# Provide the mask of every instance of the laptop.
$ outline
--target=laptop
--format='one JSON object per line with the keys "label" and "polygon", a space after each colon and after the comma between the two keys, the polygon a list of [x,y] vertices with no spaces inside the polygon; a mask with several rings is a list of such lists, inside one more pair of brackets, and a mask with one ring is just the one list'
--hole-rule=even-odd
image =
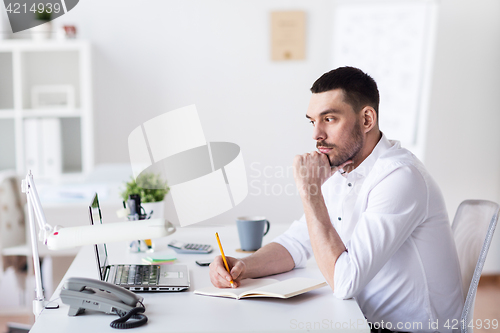
{"label": "laptop", "polygon": [[[186,265],[147,265],[135,264],[109,265],[106,244],[95,244],[94,249],[95,249],[96,261],[99,274],[100,280],[120,286],[132,291],[180,291],[188,289],[190,285],[189,272]],[[97,194],[95,193],[89,207],[89,217],[91,225],[95,223],[102,223],[102,217]]]}

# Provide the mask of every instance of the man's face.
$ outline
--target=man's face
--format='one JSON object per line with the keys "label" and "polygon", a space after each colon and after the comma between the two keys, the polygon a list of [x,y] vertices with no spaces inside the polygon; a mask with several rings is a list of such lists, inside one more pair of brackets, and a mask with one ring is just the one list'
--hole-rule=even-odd
{"label": "man's face", "polygon": [[361,125],[361,120],[359,115],[355,113],[352,107],[344,101],[343,95],[343,91],[339,89],[335,89],[327,92],[312,94],[306,116],[310,120],[314,127],[313,134],[313,139],[317,141],[317,147],[319,152],[326,154],[329,158],[331,166],[338,166],[349,160],[354,160],[361,150],[364,145],[364,134]]}

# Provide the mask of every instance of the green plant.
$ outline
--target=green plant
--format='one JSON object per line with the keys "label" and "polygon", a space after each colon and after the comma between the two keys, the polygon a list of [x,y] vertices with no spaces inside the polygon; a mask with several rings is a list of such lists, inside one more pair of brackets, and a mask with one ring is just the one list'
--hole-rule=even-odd
{"label": "green plant", "polygon": [[152,173],[145,173],[147,174],[142,174],[135,180],[132,176],[130,181],[125,184],[126,188],[121,193],[122,198],[126,202],[130,194],[136,194],[140,195],[142,203],[162,201],[169,190],[169,188],[166,181],[163,181],[159,175]]}
{"label": "green plant", "polygon": [[37,20],[46,21],[50,21],[51,19],[51,12],[49,12],[45,9],[41,12],[37,10],[35,13],[35,16]]}

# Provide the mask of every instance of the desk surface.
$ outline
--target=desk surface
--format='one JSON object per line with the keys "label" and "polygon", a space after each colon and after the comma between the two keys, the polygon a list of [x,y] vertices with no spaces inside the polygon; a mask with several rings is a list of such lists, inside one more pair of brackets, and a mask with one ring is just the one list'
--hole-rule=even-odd
{"label": "desk surface", "polygon": [[[180,228],[172,236],[154,241],[156,251],[167,250],[167,243],[173,239],[185,242],[212,244],[214,252],[207,255],[185,255],[177,254],[177,264],[187,264],[190,274],[191,286],[189,290],[184,292],[140,293],[143,298],[149,320],[147,325],[133,330],[135,332],[247,332],[255,331],[262,332],[318,331],[333,330],[340,332],[370,332],[357,303],[353,300],[340,300],[333,297],[330,287],[324,287],[286,300],[262,298],[238,300],[195,295],[193,290],[210,285],[209,268],[197,266],[194,260],[214,258],[218,253],[214,233],[218,231],[227,256],[241,257],[245,255],[234,251],[240,246],[235,226],[221,226],[219,227],[196,227]],[[67,316],[69,307],[61,302],[59,295],[61,284],[51,299],[60,305],[59,309],[43,311],[30,332],[117,332],[108,325],[116,316],[90,311],[75,317]],[[92,245],[81,249],[63,279],[74,276],[97,278],[97,269]],[[145,254],[128,253],[125,243],[108,244],[108,253],[111,264],[128,263],[140,263]],[[272,277],[281,280],[293,277],[309,277],[323,279],[315,262],[311,260],[306,269],[295,269],[289,272]],[[265,244],[287,228],[283,225],[272,225],[270,234],[265,237]]]}

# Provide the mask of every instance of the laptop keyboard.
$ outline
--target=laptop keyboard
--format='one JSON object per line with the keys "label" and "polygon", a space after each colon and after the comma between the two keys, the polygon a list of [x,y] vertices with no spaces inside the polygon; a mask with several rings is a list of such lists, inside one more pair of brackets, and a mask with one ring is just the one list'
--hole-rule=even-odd
{"label": "laptop keyboard", "polygon": [[158,274],[159,270],[159,266],[153,265],[152,266],[146,265],[119,265],[118,264],[114,284],[125,286],[138,285],[146,286],[157,285]]}

